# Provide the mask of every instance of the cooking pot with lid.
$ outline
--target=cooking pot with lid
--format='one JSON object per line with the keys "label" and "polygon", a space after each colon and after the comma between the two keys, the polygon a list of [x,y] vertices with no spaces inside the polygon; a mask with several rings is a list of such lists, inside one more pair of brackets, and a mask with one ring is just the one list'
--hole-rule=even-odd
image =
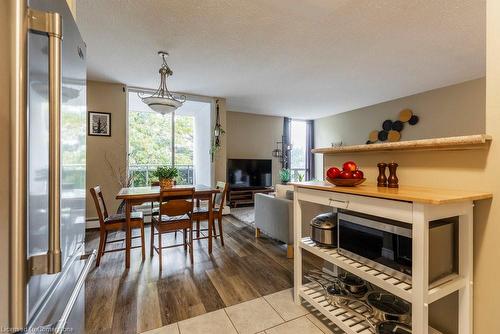
{"label": "cooking pot with lid", "polygon": [[330,247],[337,247],[337,213],[329,212],[318,215],[312,219],[310,223],[311,229],[311,239],[315,242],[323,246]]}

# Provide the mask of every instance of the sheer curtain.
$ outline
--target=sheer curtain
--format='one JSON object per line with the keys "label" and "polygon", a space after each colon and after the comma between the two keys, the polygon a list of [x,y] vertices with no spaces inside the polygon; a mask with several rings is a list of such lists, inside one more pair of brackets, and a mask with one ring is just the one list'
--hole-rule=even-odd
{"label": "sheer curtain", "polygon": [[307,181],[315,178],[315,173],[314,156],[311,151],[314,147],[314,120],[307,120],[306,123],[306,153],[305,151],[306,156],[305,161],[306,165],[305,178]]}

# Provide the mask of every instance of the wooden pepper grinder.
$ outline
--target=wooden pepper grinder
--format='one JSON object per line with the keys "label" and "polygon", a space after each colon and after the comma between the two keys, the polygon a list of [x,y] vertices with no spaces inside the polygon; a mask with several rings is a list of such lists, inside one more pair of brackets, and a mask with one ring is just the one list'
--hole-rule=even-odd
{"label": "wooden pepper grinder", "polygon": [[396,174],[396,169],[397,171],[398,164],[394,162],[388,164],[389,172],[388,183],[388,187],[391,188],[397,188],[399,187],[398,182],[399,182],[398,178]]}
{"label": "wooden pepper grinder", "polygon": [[385,172],[387,165],[386,163],[378,163],[377,166],[379,170],[379,174],[377,178],[377,186],[380,187],[387,187],[387,176],[386,178]]}

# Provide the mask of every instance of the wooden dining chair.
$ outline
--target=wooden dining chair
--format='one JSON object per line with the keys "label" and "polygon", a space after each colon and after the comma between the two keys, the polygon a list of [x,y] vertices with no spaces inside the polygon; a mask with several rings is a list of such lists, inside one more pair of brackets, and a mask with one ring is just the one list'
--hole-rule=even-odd
{"label": "wooden dining chair", "polygon": [[[127,230],[126,213],[109,215],[106,207],[100,186],[96,186],[91,188],[90,187],[90,192],[94,201],[94,202],[99,219],[100,232],[99,247],[96,262],[96,266],[100,266],[100,261],[103,254],[113,252],[126,250],[129,246],[125,239],[115,239],[108,242],[108,233],[111,231]],[[145,260],[145,249],[144,226],[144,221],[142,212],[131,212],[130,229],[132,234],[132,229],[140,228],[140,236],[131,237],[131,239],[141,238],[141,246],[130,246],[130,249],[142,247],[142,259]],[[117,242],[125,242],[125,248],[106,250],[106,244],[116,243]]]}
{"label": "wooden dining chair", "polygon": [[[192,225],[193,221],[194,187],[190,188],[180,188],[164,189],[160,191],[159,214],[152,216],[151,235],[151,247],[150,254],[152,258],[155,250],[159,256],[159,269],[162,270],[162,249],[174,247],[183,246],[185,250],[189,249],[191,263],[193,263],[193,230]],[[183,231],[183,243],[166,246],[162,246],[162,234],[168,233],[178,231]],[[158,248],[154,243],[154,236],[158,234]],[[189,233],[189,242],[187,239]]]}
{"label": "wooden dining chair", "polygon": [[[224,182],[218,181],[216,187],[220,192],[216,194],[213,200],[213,212],[214,216],[213,233],[214,238],[220,237],[221,245],[224,246],[223,232],[222,221],[222,215],[226,196],[228,188],[228,184]],[[204,206],[200,206],[200,202],[197,200],[197,205],[194,209],[194,213],[193,218],[196,222],[196,235],[199,240],[200,238],[200,232],[208,230],[206,229],[200,229],[200,221],[209,219],[209,214],[208,207]],[[218,222],[219,234],[217,234],[215,220]]]}
{"label": "wooden dining chair", "polygon": [[[153,201],[149,204],[151,204],[151,216],[154,216],[159,214],[159,203],[155,201]],[[151,187],[153,187],[160,186],[160,185],[159,181],[152,181],[151,183]],[[175,231],[174,233],[174,237],[176,240],[177,236],[177,231]],[[174,179],[174,184],[176,184],[176,182]]]}

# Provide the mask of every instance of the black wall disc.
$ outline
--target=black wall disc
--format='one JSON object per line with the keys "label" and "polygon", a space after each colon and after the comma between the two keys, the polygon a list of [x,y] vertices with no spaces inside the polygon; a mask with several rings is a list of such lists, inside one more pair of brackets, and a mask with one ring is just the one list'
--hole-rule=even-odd
{"label": "black wall disc", "polygon": [[411,125],[416,125],[419,121],[419,117],[415,115],[414,115],[410,118],[409,123]]}
{"label": "black wall disc", "polygon": [[386,131],[379,131],[378,135],[378,139],[381,141],[386,141],[388,137],[388,132]]}
{"label": "black wall disc", "polygon": [[390,131],[392,129],[393,123],[391,120],[385,120],[382,125],[383,130],[386,131]]}
{"label": "black wall disc", "polygon": [[393,122],[392,126],[392,130],[398,131],[398,132],[402,131],[404,127],[404,123],[398,120],[398,121]]}

